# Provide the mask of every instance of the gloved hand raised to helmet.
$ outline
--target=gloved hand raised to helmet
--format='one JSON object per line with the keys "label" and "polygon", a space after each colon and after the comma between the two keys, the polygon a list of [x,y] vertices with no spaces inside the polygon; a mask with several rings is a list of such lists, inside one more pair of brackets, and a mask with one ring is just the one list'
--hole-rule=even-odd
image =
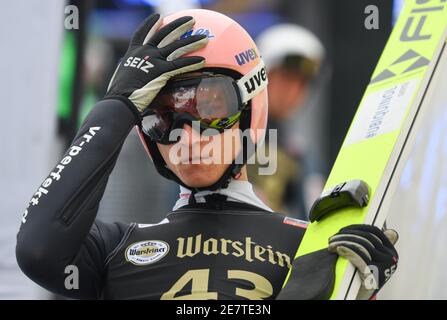
{"label": "gloved hand raised to helmet", "polygon": [[145,110],[159,92],[166,84],[169,79],[177,75],[201,69],[205,62],[204,58],[199,56],[181,57],[207,45],[208,39],[206,35],[194,35],[179,39],[183,34],[192,29],[195,22],[192,17],[186,16],[175,20],[158,30],[162,20],[159,14],[153,14],[142,23],[133,35],[128,49],[124,57],[118,66],[110,82],[105,98],[110,99],[114,98],[130,102],[141,113]]}

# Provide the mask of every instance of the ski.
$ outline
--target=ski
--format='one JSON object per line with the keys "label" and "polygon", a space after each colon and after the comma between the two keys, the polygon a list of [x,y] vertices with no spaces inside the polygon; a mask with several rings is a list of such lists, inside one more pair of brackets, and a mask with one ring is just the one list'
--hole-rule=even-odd
{"label": "ski", "polygon": [[[328,244],[328,238],[336,233],[344,226],[363,223],[383,227],[388,211],[391,198],[396,188],[414,139],[421,118],[428,105],[439,66],[447,60],[446,40],[447,36],[447,0],[408,0],[402,10],[364,94],[324,188],[323,197],[327,197],[350,181],[365,182],[369,189],[367,200],[356,205],[333,210],[310,223],[295,258],[326,248]],[[345,258],[338,258],[336,263],[334,288],[330,299],[355,299],[361,284],[360,279],[352,265]],[[346,192],[346,198],[355,204],[355,189],[354,192]]]}

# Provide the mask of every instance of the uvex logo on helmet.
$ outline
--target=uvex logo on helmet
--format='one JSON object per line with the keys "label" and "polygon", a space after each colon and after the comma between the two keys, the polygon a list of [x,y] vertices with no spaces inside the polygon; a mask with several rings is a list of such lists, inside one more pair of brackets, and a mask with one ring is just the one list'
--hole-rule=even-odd
{"label": "uvex logo on helmet", "polygon": [[262,87],[265,82],[267,82],[267,75],[265,65],[264,67],[255,73],[249,78],[244,82],[244,85],[246,90],[248,94],[252,94],[252,93],[257,91]]}
{"label": "uvex logo on helmet", "polygon": [[139,69],[144,72],[147,73],[149,73],[149,69],[154,67],[154,65],[147,61],[149,58],[149,56],[147,56],[143,58],[135,57],[129,57],[126,62],[123,66],[126,67],[130,67]]}
{"label": "uvex logo on helmet", "polygon": [[236,61],[240,66],[251,61],[255,60],[258,56],[257,51],[256,53],[255,49],[251,48],[251,49],[246,50],[236,55],[235,56]]}
{"label": "uvex logo on helmet", "polygon": [[203,28],[198,28],[200,29],[192,30],[188,31],[181,36],[180,39],[186,38],[193,35],[206,35],[208,39],[211,39],[215,37],[211,32],[211,30]]}

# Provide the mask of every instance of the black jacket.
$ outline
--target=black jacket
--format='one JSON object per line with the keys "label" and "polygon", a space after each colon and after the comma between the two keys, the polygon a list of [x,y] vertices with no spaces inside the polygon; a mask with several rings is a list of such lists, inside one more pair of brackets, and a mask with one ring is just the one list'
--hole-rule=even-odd
{"label": "black jacket", "polygon": [[34,281],[50,291],[72,298],[137,299],[174,299],[179,297],[201,299],[273,299],[278,294],[306,228],[295,220],[245,204],[227,201],[215,207],[212,203],[191,205],[171,213],[160,224],[152,225],[115,223],[109,224],[96,220],[97,211],[110,174],[128,133],[138,122],[138,116],[123,102],[116,100],[106,100],[98,103],[85,121],[69,149],[33,196],[23,216],[21,227],[17,237],[16,255],[20,268]]}

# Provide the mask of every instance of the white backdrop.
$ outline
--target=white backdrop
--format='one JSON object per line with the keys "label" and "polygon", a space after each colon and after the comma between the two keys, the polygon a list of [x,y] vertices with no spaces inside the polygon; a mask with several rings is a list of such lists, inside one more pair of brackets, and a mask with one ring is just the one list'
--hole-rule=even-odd
{"label": "white backdrop", "polygon": [[57,159],[60,151],[56,140],[56,104],[58,76],[59,54],[63,31],[64,13],[64,1],[58,0],[13,0],[15,1],[0,1],[0,40],[1,44],[0,57],[0,104],[1,115],[0,136],[0,192],[1,196],[0,207],[0,299],[29,299],[42,297],[44,293],[21,273],[16,263],[15,254],[15,239],[20,223],[21,215],[35,190],[45,177]]}
{"label": "white backdrop", "polygon": [[439,66],[439,72],[433,79],[434,86],[426,93],[429,98],[428,108],[421,119],[421,125],[415,136],[415,142],[411,149],[409,158],[403,171],[398,188],[393,197],[387,221],[388,227],[395,228],[399,233],[400,237],[397,247],[400,256],[399,265],[396,273],[384,289],[380,299],[447,299],[447,254],[446,250],[447,238],[447,93],[446,89],[447,77],[447,54],[444,54]]}

